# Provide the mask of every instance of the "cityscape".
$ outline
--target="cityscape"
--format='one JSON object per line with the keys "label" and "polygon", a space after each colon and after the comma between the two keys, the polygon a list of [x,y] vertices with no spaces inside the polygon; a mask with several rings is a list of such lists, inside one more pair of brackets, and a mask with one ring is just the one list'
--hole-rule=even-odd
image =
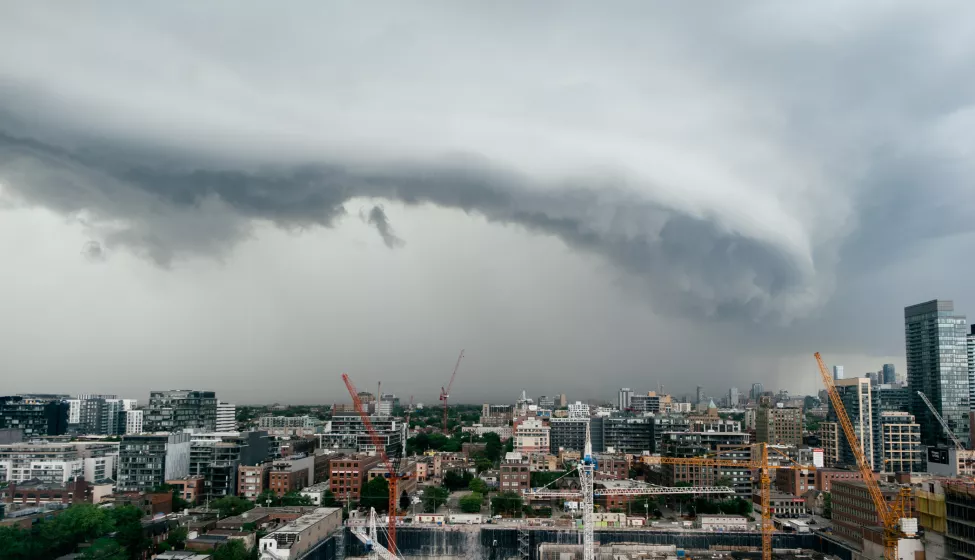
{"label": "cityscape", "polygon": [[[890,528],[886,512],[870,503],[871,486],[883,497],[885,509],[905,497],[892,533],[895,551],[940,556],[969,548],[964,515],[975,506],[975,457],[970,430],[975,421],[975,328],[950,300],[933,300],[904,308],[906,373],[887,363],[858,376],[815,355],[824,388],[815,395],[796,395],[755,382],[747,390],[698,387],[693,398],[620,387],[614,403],[557,393],[530,398],[523,390],[511,403],[458,404],[453,382],[463,373],[463,350],[437,402],[425,404],[392,393],[359,391],[345,374],[347,398],[316,406],[279,404],[235,406],[209,390],[152,390],[146,401],[103,394],[23,394],[0,397],[0,496],[3,558],[49,557],[79,546],[81,557],[152,556],[156,558],[324,558],[337,555],[438,556],[536,557],[630,553],[663,557],[717,551],[785,557],[802,548],[842,557],[884,557]],[[117,537],[66,532],[54,538],[35,531],[38,525],[68,523],[77,516],[112,519],[118,528],[129,510],[136,525],[122,551]],[[487,534],[495,545],[482,548]]]}
{"label": "cityscape", "polygon": [[966,258],[975,244],[975,2],[956,0],[800,4],[769,0],[730,2],[431,1],[155,2],[0,1],[0,560],[975,560],[975,260]]}

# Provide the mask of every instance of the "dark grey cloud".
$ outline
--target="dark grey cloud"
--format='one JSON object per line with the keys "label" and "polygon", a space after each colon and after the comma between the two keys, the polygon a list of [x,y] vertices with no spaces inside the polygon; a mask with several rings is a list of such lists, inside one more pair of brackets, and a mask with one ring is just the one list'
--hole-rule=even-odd
{"label": "dark grey cloud", "polygon": [[[570,247],[602,258],[638,279],[660,310],[703,316],[787,318],[811,280],[802,262],[775,245],[722,230],[711,221],[670,210],[637,197],[612,184],[597,189],[575,186],[542,192],[531,188],[519,176],[464,162],[427,166],[376,166],[368,168],[310,165],[297,169],[254,171],[128,167],[120,159],[104,166],[105,156],[91,157],[8,135],[0,135],[0,179],[27,201],[69,213],[86,213],[125,224],[103,234],[106,248],[127,247],[167,268],[174,258],[201,253],[219,257],[247,235],[249,220],[263,219],[287,228],[316,226],[329,227],[345,213],[344,204],[355,197],[379,198],[414,205],[427,204],[479,214],[491,221],[518,225],[532,232],[556,237]],[[379,205],[367,215],[389,247],[400,245]]]}
{"label": "dark grey cloud", "polygon": [[[901,349],[899,307],[933,297],[956,297],[975,270],[962,253],[973,232],[975,159],[970,138],[975,122],[975,5],[964,2],[819,3],[814,7],[771,2],[700,7],[620,1],[608,7],[583,3],[519,4],[350,7],[314,2],[286,11],[255,6],[229,13],[223,5],[143,7],[137,12],[94,3],[75,11],[36,2],[11,7],[0,21],[0,35],[20,48],[0,50],[0,185],[5,195],[77,220],[108,260],[129,251],[168,269],[197,256],[224,260],[265,222],[290,231],[337,227],[352,206],[370,208],[364,218],[391,248],[407,237],[410,247],[384,256],[392,262],[417,245],[398,216],[394,233],[383,207],[442,208],[559,242],[612,272],[601,290],[649,300],[651,310],[683,321],[666,366],[682,374],[708,360],[722,365],[730,353],[754,358],[832,350],[861,355],[890,355]],[[742,379],[769,364],[740,360],[726,368]],[[692,339],[698,365],[687,366],[677,341]],[[628,365],[631,380],[643,375],[644,356]],[[462,248],[465,242],[444,231],[443,243]],[[477,255],[491,264],[490,250]]]}
{"label": "dark grey cloud", "polygon": [[381,205],[375,205],[369,212],[367,220],[370,224],[374,225],[382,238],[385,245],[390,248],[400,247],[404,245],[404,241],[395,235],[384,209]]}

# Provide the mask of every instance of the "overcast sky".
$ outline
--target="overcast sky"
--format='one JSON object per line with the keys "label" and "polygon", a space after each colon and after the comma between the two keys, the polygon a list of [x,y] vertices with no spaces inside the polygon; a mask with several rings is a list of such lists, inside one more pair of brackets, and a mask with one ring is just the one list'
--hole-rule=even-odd
{"label": "overcast sky", "polygon": [[813,351],[857,376],[891,361],[903,370],[903,306],[931,299],[955,299],[957,309],[975,316],[975,258],[975,4],[968,2],[503,2],[139,3],[1,2],[0,46],[0,392],[116,393],[145,401],[151,388],[201,388],[238,403],[347,401],[340,374],[347,371],[361,389],[382,388],[433,404],[462,347],[467,353],[451,395],[454,402],[510,401],[520,394],[567,394],[570,399],[613,398],[619,386],[724,395],[730,385],[815,393],[820,387]]}

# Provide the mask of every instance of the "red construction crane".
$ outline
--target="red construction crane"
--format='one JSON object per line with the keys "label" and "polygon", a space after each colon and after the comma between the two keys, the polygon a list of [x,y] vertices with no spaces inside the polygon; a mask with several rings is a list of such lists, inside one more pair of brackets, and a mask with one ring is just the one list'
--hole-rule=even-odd
{"label": "red construction crane", "polygon": [[443,434],[448,435],[447,421],[448,419],[448,400],[451,388],[460,364],[464,356],[464,350],[462,349],[455,365],[452,375],[448,384],[445,389],[442,387],[439,399],[443,402]]}
{"label": "red construction crane", "polygon": [[352,398],[355,409],[360,416],[379,455],[383,464],[386,468],[389,490],[388,515],[388,550],[396,556],[396,526],[398,495],[398,481],[409,477],[409,475],[398,472],[395,466],[386,453],[385,446],[373,426],[368,414],[362,403],[357,390],[347,374],[342,374],[342,378]]}

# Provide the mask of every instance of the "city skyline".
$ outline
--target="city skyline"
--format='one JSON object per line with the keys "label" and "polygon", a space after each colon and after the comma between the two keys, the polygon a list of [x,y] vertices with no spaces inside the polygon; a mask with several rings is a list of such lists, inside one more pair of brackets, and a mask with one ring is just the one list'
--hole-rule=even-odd
{"label": "city skyline", "polygon": [[970,284],[975,265],[959,256],[975,241],[975,193],[968,183],[975,161],[967,152],[974,78],[957,66],[975,56],[975,39],[962,24],[975,16],[970,4],[930,13],[911,3],[844,6],[842,29],[829,11],[801,10],[771,2],[718,7],[623,5],[616,11],[579,3],[555,20],[532,6],[384,7],[305,5],[300,9],[173,5],[120,12],[108,3],[56,9],[33,3],[11,4],[0,21],[0,33],[17,46],[0,54],[0,249],[6,271],[0,296],[3,392],[108,392],[144,399],[151,389],[202,387],[237,403],[345,401],[342,372],[370,391],[380,379],[390,391],[434,405],[461,348],[468,351],[449,400],[460,403],[506,402],[522,390],[612,400],[619,386],[691,395],[699,384],[718,397],[736,385],[744,396],[753,383],[809,395],[821,388],[813,351],[856,377],[890,363],[905,372],[903,307],[937,298],[952,299],[959,314],[975,313]]}

